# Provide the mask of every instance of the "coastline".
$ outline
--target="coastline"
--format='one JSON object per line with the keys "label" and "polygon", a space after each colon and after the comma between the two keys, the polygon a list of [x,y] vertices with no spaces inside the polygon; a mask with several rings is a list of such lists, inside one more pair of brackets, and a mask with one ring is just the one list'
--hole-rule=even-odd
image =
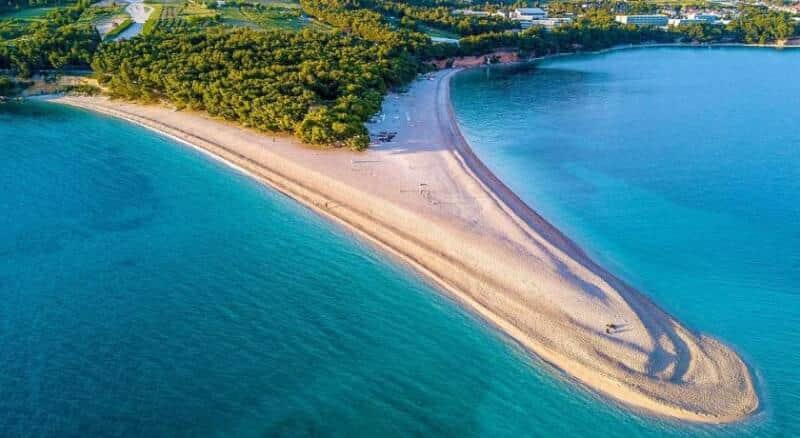
{"label": "coastline", "polygon": [[[374,129],[397,129],[398,139],[392,144],[381,144],[364,153],[312,149],[289,137],[265,135],[192,113],[177,113],[163,107],[149,107],[89,97],[61,97],[53,100],[124,119],[196,148],[235,167],[351,229],[404,260],[437,283],[443,290],[534,354],[590,388],[629,405],[660,415],[691,421],[717,423],[741,420],[759,407],[749,370],[734,352],[713,339],[691,333],[646,298],[591,261],[581,249],[516,196],[474,154],[457,126],[449,96],[449,80],[456,71],[436,73],[434,81],[417,81],[407,95],[387,97],[383,114],[395,114]],[[633,328],[614,337],[602,331],[603,323],[621,320]]]}
{"label": "coastline", "polygon": [[[618,45],[594,51],[577,51],[560,53],[556,53],[526,58],[519,58],[509,61],[502,61],[490,64],[484,63],[474,63],[457,67],[462,69],[483,68],[499,65],[512,65],[538,62],[557,58],[584,55],[596,55],[625,50],[637,49],[668,48],[710,49],[723,48],[737,48],[770,49],[780,50],[787,49],[800,49],[800,44],[783,45],[771,43],[767,44],[727,43],[647,43],[643,44],[630,44]],[[505,52],[495,52],[472,58],[484,58]]]}

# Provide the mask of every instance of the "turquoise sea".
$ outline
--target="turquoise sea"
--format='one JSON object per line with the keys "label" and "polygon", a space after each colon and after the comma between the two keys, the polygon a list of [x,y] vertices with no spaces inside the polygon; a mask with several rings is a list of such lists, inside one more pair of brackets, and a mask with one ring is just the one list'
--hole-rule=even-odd
{"label": "turquoise sea", "polygon": [[471,71],[455,77],[453,96],[458,117],[475,149],[514,189],[607,264],[693,328],[721,337],[739,350],[756,371],[765,408],[747,423],[725,426],[689,425],[635,414],[574,385],[441,296],[417,275],[341,228],[200,153],[124,122],[46,103],[0,104],[0,361],[0,436],[194,436],[787,436],[800,434],[800,354],[794,347],[800,311],[796,286],[800,277],[800,134],[793,128],[800,113],[798,89],[792,87],[800,54],[762,50],[635,50],[599,56],[566,58],[533,66]]}
{"label": "turquoise sea", "polygon": [[[485,162],[524,199],[589,251],[595,258],[645,292],[692,329],[717,336],[735,347],[756,372],[763,410],[745,424],[708,429],[713,435],[754,436],[800,436],[800,350],[797,346],[800,323],[800,135],[800,87],[796,81],[800,65],[800,51],[747,48],[664,48],[623,50],[604,54],[558,58],[532,64],[470,71],[456,76],[453,89],[454,106],[465,136]],[[583,412],[561,415],[561,420],[582,425],[571,430],[581,434],[606,425],[604,417],[589,425]],[[610,429],[622,433],[659,430],[639,425],[616,425]]]}

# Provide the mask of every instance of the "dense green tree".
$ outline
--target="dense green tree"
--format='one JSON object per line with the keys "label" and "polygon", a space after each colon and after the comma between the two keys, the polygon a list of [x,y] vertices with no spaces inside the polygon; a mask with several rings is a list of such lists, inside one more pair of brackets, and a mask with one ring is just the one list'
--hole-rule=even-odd
{"label": "dense green tree", "polygon": [[551,53],[567,52],[579,50],[598,50],[622,44],[636,44],[644,42],[673,42],[682,36],[682,34],[657,28],[622,25],[614,21],[614,16],[605,9],[593,9],[578,18],[574,23],[551,30],[540,28],[532,28],[519,32],[486,33],[462,38],[457,51],[459,55],[477,55],[486,54],[499,49],[518,50],[539,56]]}
{"label": "dense green tree", "polygon": [[264,130],[292,132],[306,142],[363,148],[369,143],[363,122],[380,109],[382,98],[389,87],[405,81],[416,73],[418,61],[406,51],[389,50],[384,45],[339,33],[275,31],[262,32],[243,28],[231,30],[223,26],[181,33],[158,32],[128,41],[105,45],[96,55],[92,66],[101,84],[106,85],[113,96],[142,101],[166,100],[181,108],[205,111],[212,115]]}
{"label": "dense green tree", "polygon": [[62,6],[74,3],[74,0],[0,0],[0,11],[9,10],[16,10],[28,8],[51,6]]}
{"label": "dense green tree", "polygon": [[[501,48],[539,56],[551,53],[602,49],[616,45],[649,42],[697,41],[708,42],[728,37],[750,43],[783,40],[798,31],[789,16],[761,8],[749,8],[726,29],[720,26],[693,25],[667,29],[619,24],[613,18],[621,4],[614,0],[602,0],[590,4],[550,3],[550,11],[581,11],[575,22],[549,30],[535,27],[523,30],[509,28],[516,25],[504,19],[453,15],[451,8],[475,7],[465,0],[300,0],[302,11],[338,29],[334,32],[261,30],[220,26],[218,17],[171,27],[154,26],[150,31],[129,41],[100,43],[99,36],[89,22],[93,12],[87,0],[81,0],[72,6],[60,8],[47,15],[45,20],[30,23],[12,20],[0,21],[0,68],[11,69],[24,78],[37,70],[90,65],[111,96],[140,101],[167,101],[179,108],[191,108],[262,130],[290,132],[309,143],[365,148],[369,140],[363,123],[380,108],[383,96],[389,88],[409,82],[431,58],[489,54]],[[463,33],[458,45],[432,43],[426,35],[415,30],[420,22]],[[486,9],[506,8],[511,2],[497,1],[479,7]],[[531,1],[515,1],[513,6],[531,6]],[[623,7],[643,8],[637,1]]]}
{"label": "dense green tree", "polygon": [[782,41],[798,33],[797,25],[793,21],[789,14],[782,12],[771,11],[765,8],[749,7],[742,12],[738,18],[729,24],[728,30],[734,33],[740,41],[752,44],[765,44],[769,42]]}
{"label": "dense green tree", "polygon": [[695,24],[681,25],[675,30],[684,35],[684,40],[705,43],[713,42],[720,39],[724,33],[724,29],[722,26],[700,23]]}
{"label": "dense green tree", "polygon": [[7,96],[11,94],[15,89],[15,82],[8,78],[4,76],[0,76],[0,96]]}
{"label": "dense green tree", "polygon": [[365,4],[382,13],[391,15],[401,19],[401,25],[413,28],[416,23],[423,23],[440,29],[447,30],[462,35],[472,35],[489,32],[495,32],[512,29],[519,27],[518,23],[498,16],[480,16],[453,14],[453,8],[444,6],[434,7],[425,7],[415,6],[410,2],[403,2],[384,0],[371,0]]}
{"label": "dense green tree", "polygon": [[37,70],[48,69],[60,69],[67,66],[88,66],[96,49],[100,42],[99,36],[91,24],[79,22],[79,18],[89,7],[89,0],[83,0],[73,6],[56,10],[48,14],[45,19],[31,24],[13,35],[14,38],[0,39],[0,68],[13,69],[22,77],[28,77]]}

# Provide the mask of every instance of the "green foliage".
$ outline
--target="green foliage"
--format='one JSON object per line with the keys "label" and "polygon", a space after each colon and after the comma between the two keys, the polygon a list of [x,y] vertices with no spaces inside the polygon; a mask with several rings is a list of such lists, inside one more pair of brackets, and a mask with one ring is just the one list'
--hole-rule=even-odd
{"label": "green foliage", "polygon": [[520,32],[489,33],[462,38],[456,52],[460,55],[481,55],[500,49],[519,51],[539,56],[552,53],[569,52],[579,50],[599,50],[621,44],[636,44],[644,42],[674,42],[679,35],[656,28],[621,25],[614,21],[614,17],[609,11],[594,9],[584,14],[573,23],[551,30],[539,28],[530,28]]}
{"label": "green foliage", "polygon": [[658,28],[647,26],[624,25],[615,22],[613,13],[600,9],[588,11],[581,16],[570,26],[566,26],[555,30],[553,34],[560,50],[569,50],[577,47],[584,50],[598,50],[622,44],[637,44],[647,42],[668,43],[676,41],[677,36],[670,32]]}
{"label": "green foliage", "polygon": [[737,35],[738,39],[744,42],[752,44],[765,44],[769,42],[780,41],[784,40],[798,33],[798,28],[788,13],[771,11],[765,8],[749,7],[742,12],[738,18],[729,24],[728,30]]}
{"label": "green foliage", "polygon": [[81,84],[79,85],[68,85],[64,87],[61,91],[65,93],[75,95],[90,96],[94,96],[100,94],[101,90],[97,87],[92,85],[86,84]]}
{"label": "green foliage", "polygon": [[788,38],[798,31],[794,24],[786,14],[756,9],[747,9],[727,30],[721,26],[706,24],[684,25],[666,30],[645,26],[625,25],[615,22],[613,13],[609,9],[595,8],[585,12],[572,24],[559,27],[551,31],[531,28],[521,32],[488,33],[461,38],[459,48],[441,49],[440,57],[459,55],[479,55],[502,49],[515,50],[540,55],[581,50],[598,50],[624,44],[637,44],[649,42],[668,43],[679,41],[695,41],[705,43],[719,41],[725,38],[748,43],[764,43]]}
{"label": "green foliage", "polygon": [[597,0],[590,2],[563,0],[556,0],[558,1],[548,2],[547,6],[550,16],[563,16],[566,14],[572,14],[579,15],[592,10],[603,10],[615,14],[625,14],[629,15],[652,14],[657,13],[663,9],[670,9],[678,11],[687,6],[698,7],[706,7],[710,3],[702,0]]}
{"label": "green foliage", "polygon": [[133,25],[133,19],[127,18],[106,34],[104,38],[107,40],[110,40],[115,38],[118,36],[132,25]]}
{"label": "green foliage", "polygon": [[8,96],[14,93],[16,89],[16,83],[9,78],[4,76],[0,76],[0,96]]}
{"label": "green foliage", "polygon": [[374,0],[365,3],[375,10],[400,18],[401,25],[414,29],[417,22],[418,22],[461,35],[472,35],[489,32],[495,32],[517,28],[518,24],[513,21],[497,16],[482,16],[454,15],[451,7],[430,7],[414,6],[408,2],[401,2],[385,0]]}
{"label": "green foliage", "polygon": [[724,30],[722,26],[702,23],[695,24],[681,25],[675,30],[684,35],[684,40],[693,41],[704,43],[707,43],[719,40],[724,34]]}
{"label": "green foliage", "polygon": [[39,8],[49,6],[61,6],[68,5],[75,2],[68,0],[3,0],[0,4],[0,12],[10,10],[19,10],[31,8]]}
{"label": "green foliage", "polygon": [[[369,144],[364,122],[379,109],[387,88],[407,83],[422,67],[422,61],[434,58],[486,54],[502,49],[537,55],[584,50],[597,50],[621,44],[685,41],[709,42],[731,37],[748,43],[784,40],[798,31],[788,15],[759,8],[748,8],[727,29],[704,24],[690,25],[668,30],[616,23],[613,16],[621,6],[637,12],[650,12],[652,4],[637,0],[623,4],[609,0],[589,4],[551,3],[551,13],[580,12],[575,22],[550,30],[535,28],[518,31],[515,23],[500,18],[451,15],[450,9],[465,7],[465,0],[299,0],[303,12],[338,30],[329,32],[265,30],[219,26],[222,15],[233,9],[247,21],[265,28],[274,28],[273,22],[301,17],[300,9],[231,2],[222,12],[208,3],[168,3],[156,5],[139,38],[101,46],[91,22],[100,14],[110,13],[100,8],[89,9],[88,0],[82,0],[74,6],[53,10],[43,21],[0,20],[0,68],[10,68],[25,78],[38,70],[91,64],[101,84],[106,85],[112,96],[141,101],[171,101],[176,107],[193,109],[259,129],[295,133],[302,141],[361,149]],[[429,25],[463,35],[458,45],[435,44],[420,31]],[[502,1],[482,8],[490,10],[513,2]],[[122,32],[128,25],[118,26],[110,35],[110,39]],[[530,6],[532,2],[514,1],[518,6]],[[0,90],[10,87],[6,82],[0,82]],[[77,91],[97,92],[89,88]]]}
{"label": "green foliage", "polygon": [[153,32],[157,27],[161,17],[163,9],[163,5],[158,4],[149,5],[153,8],[153,10],[144,25],[141,34],[143,35],[147,35]]}
{"label": "green foliage", "polygon": [[627,8],[626,13],[632,15],[641,15],[652,14],[657,13],[659,9],[659,5],[655,3],[644,0],[636,0],[627,2]]}
{"label": "green foliage", "polygon": [[284,29],[299,30],[309,24],[314,23],[303,19],[302,11],[298,8],[291,8],[269,5],[263,5],[259,3],[236,2],[226,4],[222,11],[224,22],[235,26],[243,25],[268,29]]}
{"label": "green foliage", "polygon": [[367,9],[361,9],[358,0],[300,0],[301,6],[306,13],[345,32],[356,36],[362,39],[380,44],[390,54],[399,54],[403,52],[408,52],[417,55],[425,55],[431,44],[430,38],[421,33],[405,29],[395,30],[384,18],[381,14]]}
{"label": "green foliage", "polygon": [[567,14],[578,14],[583,13],[583,9],[581,3],[566,1],[556,1],[548,3],[548,12],[550,16],[564,16]]}
{"label": "green foliage", "polygon": [[19,94],[33,84],[33,82],[10,77],[2,75],[0,75],[0,97],[5,97],[14,96]]}
{"label": "green foliage", "polygon": [[259,31],[243,28],[233,29],[212,27],[188,32],[156,32],[148,36],[104,46],[96,55],[92,66],[100,82],[107,86],[112,96],[141,101],[166,100],[181,108],[205,111],[212,115],[260,129],[272,131],[292,132],[305,142],[364,148],[369,142],[363,123],[380,108],[382,97],[389,87],[398,84],[416,72],[416,60],[405,52],[392,52],[383,46],[346,35],[304,31]]}
{"label": "green foliage", "polygon": [[9,40],[17,38],[25,33],[26,24],[19,20],[14,19],[10,20],[0,21],[0,41],[5,40]]}
{"label": "green foliage", "polygon": [[32,23],[15,39],[0,41],[0,68],[12,68],[22,77],[28,77],[35,71],[45,69],[60,69],[67,66],[87,66],[100,41],[99,36],[91,24],[79,21],[82,13],[89,8],[89,0],[83,0],[72,7],[57,9],[47,15],[45,20]]}
{"label": "green foliage", "polygon": [[83,23],[89,23],[93,24],[101,19],[110,18],[124,14],[125,14],[123,6],[93,6],[85,9],[82,13],[78,22]]}
{"label": "green foliage", "polygon": [[157,30],[164,32],[178,32],[217,24],[221,22],[221,15],[217,11],[198,4],[186,4],[182,5],[172,4],[166,4],[162,5],[157,5],[145,24],[142,34],[149,34]]}

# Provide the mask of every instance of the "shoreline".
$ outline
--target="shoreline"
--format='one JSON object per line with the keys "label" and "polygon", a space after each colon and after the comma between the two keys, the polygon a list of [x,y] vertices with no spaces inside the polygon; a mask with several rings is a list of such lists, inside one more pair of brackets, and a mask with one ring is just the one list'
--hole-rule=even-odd
{"label": "shoreline", "polygon": [[[800,44],[791,45],[767,44],[727,43],[648,43],[644,44],[632,44],[618,45],[594,51],[579,51],[549,54],[541,56],[537,56],[509,61],[503,61],[489,64],[485,63],[474,65],[456,67],[462,69],[485,68],[493,66],[508,66],[532,63],[564,57],[580,56],[585,55],[597,55],[633,49],[683,48],[692,49],[742,48],[783,50],[784,49],[800,49]],[[485,57],[491,56],[498,52],[494,52],[480,56]]]}
{"label": "shoreline", "polygon": [[[704,423],[722,423],[742,420],[758,408],[758,400],[748,368],[731,349],[708,337],[693,334],[636,291],[593,262],[584,251],[522,201],[480,161],[461,134],[453,113],[449,83],[456,70],[437,73],[434,81],[416,81],[407,95],[386,97],[384,113],[397,112],[387,123],[398,130],[397,145],[380,145],[364,153],[310,149],[292,138],[258,133],[198,115],[92,97],[61,97],[52,100],[120,118],[195,148],[246,173],[359,234],[410,264],[469,310],[491,324],[532,353],[589,388],[629,406],[663,416]],[[633,328],[615,337],[602,333],[603,321],[619,321],[619,316]],[[410,113],[428,115],[424,120],[412,120]],[[399,128],[403,111],[408,126]]]}
{"label": "shoreline", "polygon": [[[623,288],[635,294],[639,293],[599,265],[575,242],[563,233],[554,225],[529,206],[520,198],[486,166],[474,152],[468,142],[463,136],[458,125],[450,93],[450,74],[445,83],[445,93],[446,103],[440,102],[440,105],[446,105],[450,123],[458,138],[454,145],[470,164],[469,166],[479,179],[485,182],[489,191],[496,193],[499,199],[536,230],[545,233],[572,257],[599,275],[608,275]],[[727,423],[741,421],[757,411],[760,405],[752,380],[752,373],[747,364],[737,357],[745,370],[755,403],[751,410],[738,418],[721,419],[709,421],[709,417],[699,416],[689,412],[669,412],[670,408],[662,411],[650,404],[650,400],[639,400],[639,395],[634,392],[628,393],[628,397],[620,397],[624,391],[616,393],[588,384],[590,389],[597,391],[629,407],[642,408],[656,414],[669,416],[677,419],[702,423]],[[599,54],[634,48],[670,47],[685,46],[680,44],[657,45],[621,46],[588,53],[575,53],[550,56],[523,61],[527,62],[543,60],[552,57],[587,54]],[[583,384],[587,385],[579,375],[582,371],[576,368],[573,375],[568,369],[550,361],[545,357],[545,361]],[[646,306],[652,306],[655,311],[663,312],[648,296],[640,295],[636,298],[643,300]]]}

